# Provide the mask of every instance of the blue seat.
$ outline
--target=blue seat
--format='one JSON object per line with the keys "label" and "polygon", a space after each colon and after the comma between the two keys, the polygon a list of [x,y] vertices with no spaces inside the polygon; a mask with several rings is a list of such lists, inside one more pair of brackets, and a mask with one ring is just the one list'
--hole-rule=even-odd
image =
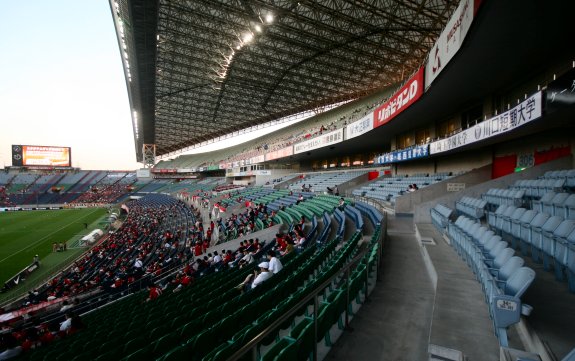
{"label": "blue seat", "polygon": [[563,264],[566,269],[567,276],[569,289],[570,291],[575,293],[575,230],[570,233],[566,240],[565,246],[567,254],[564,260]]}
{"label": "blue seat", "polygon": [[500,231],[504,230],[503,229],[503,224],[508,221],[517,208],[517,207],[513,206],[509,206],[503,213],[497,215],[496,219],[496,223],[495,227]]}
{"label": "blue seat", "polygon": [[571,220],[565,220],[554,230],[552,237],[546,235],[546,239],[549,238],[549,242],[551,242],[551,248],[545,252],[548,253],[553,260],[556,280],[564,280],[563,274],[567,260],[567,244],[569,235],[575,231],[575,221]]}
{"label": "blue seat", "polygon": [[523,214],[519,220],[511,219],[512,226],[511,227],[511,234],[513,237],[513,248],[517,249],[517,245],[518,241],[521,237],[521,224],[529,224],[535,216],[537,212],[533,210],[526,210]]}
{"label": "blue seat", "polygon": [[507,205],[500,205],[496,210],[495,212],[489,212],[488,215],[488,224],[493,227],[496,227],[496,222],[498,215],[503,214],[508,207]]}
{"label": "blue seat", "polygon": [[501,230],[503,233],[510,234],[512,233],[512,229],[513,221],[519,221],[519,220],[527,210],[524,208],[516,208],[514,212],[508,217],[504,217],[502,221],[502,225]]}
{"label": "blue seat", "polygon": [[555,211],[555,215],[561,216],[566,219],[570,219],[575,220],[575,194],[570,194],[565,201],[561,204],[556,205],[554,211]]}
{"label": "blue seat", "polygon": [[559,193],[555,195],[555,196],[548,204],[544,204],[544,212],[546,213],[564,218],[564,211],[562,207],[570,195],[569,193]]}
{"label": "blue seat", "polygon": [[[534,262],[541,262],[542,258],[542,254],[546,251],[549,251],[551,256],[553,254],[549,243],[553,243],[548,241],[547,248],[548,249],[544,248],[543,241],[544,237],[547,236],[547,238],[552,238],[552,234],[559,225],[563,220],[562,217],[550,216],[543,225],[539,226],[532,226],[531,251],[532,258]],[[547,262],[547,265],[544,265],[545,269],[549,269],[549,259],[551,258],[546,258]]]}
{"label": "blue seat", "polygon": [[555,197],[556,193],[554,192],[548,192],[542,196],[539,200],[534,200],[533,203],[532,209],[537,211],[540,212],[544,212],[544,204],[546,204],[550,203],[553,198]]}
{"label": "blue seat", "polygon": [[498,269],[494,269],[492,273],[498,280],[502,281],[506,281],[513,273],[524,265],[524,259],[517,256],[513,256],[503,265]]}
{"label": "blue seat", "polygon": [[529,250],[531,247],[533,236],[533,230],[537,228],[541,228],[546,221],[549,217],[549,215],[542,213],[537,213],[529,223],[521,223],[521,235],[520,239],[521,241],[520,245],[523,255],[528,255]]}

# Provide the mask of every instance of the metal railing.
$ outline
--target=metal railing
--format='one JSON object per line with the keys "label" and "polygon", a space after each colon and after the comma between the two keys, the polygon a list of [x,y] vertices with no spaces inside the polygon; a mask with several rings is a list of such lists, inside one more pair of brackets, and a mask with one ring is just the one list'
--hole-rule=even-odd
{"label": "metal railing", "polygon": [[[294,317],[295,313],[303,307],[308,305],[313,298],[313,311],[314,335],[313,360],[317,361],[317,344],[316,340],[318,328],[318,319],[319,303],[318,296],[340,275],[345,274],[346,305],[345,310],[345,330],[349,330],[349,309],[348,305],[351,303],[350,294],[350,277],[352,269],[363,260],[365,255],[370,251],[371,247],[366,247],[342,268],[334,273],[331,277],[321,284],[316,287],[306,296],[282,315],[255,337],[230,356],[229,361],[234,361],[238,360],[247,353],[251,351],[252,355],[252,360],[257,360],[257,345],[267,336],[282,325],[286,321]],[[381,265],[382,247],[387,234],[387,218],[384,212],[384,218],[382,221],[380,235],[377,241],[379,245],[375,273],[376,277],[376,281],[379,280]],[[370,271],[368,266],[365,270],[365,300],[368,300],[368,286]]]}

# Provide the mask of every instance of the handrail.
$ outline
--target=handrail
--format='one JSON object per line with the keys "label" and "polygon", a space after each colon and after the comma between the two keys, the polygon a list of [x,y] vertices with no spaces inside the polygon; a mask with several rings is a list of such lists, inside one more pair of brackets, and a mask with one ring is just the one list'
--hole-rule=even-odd
{"label": "handrail", "polygon": [[[338,276],[345,272],[347,288],[349,290],[349,281],[350,269],[360,262],[369,250],[369,246],[360,251],[361,252],[342,268],[336,272],[328,279],[318,286],[289,310],[282,315],[245,345],[231,355],[228,361],[234,361],[238,360],[246,353],[252,349],[252,359],[255,361],[257,357],[257,344],[273,331],[296,313],[299,309],[308,304],[311,299],[314,299],[314,338],[316,337],[317,331],[317,320],[319,304],[318,301],[318,295]],[[317,360],[317,343],[314,341],[313,360]],[[346,327],[348,327],[348,306],[346,308]],[[369,268],[366,266],[366,283],[369,276]],[[349,291],[346,293],[346,304],[349,304]],[[378,271],[375,276],[379,277]]]}

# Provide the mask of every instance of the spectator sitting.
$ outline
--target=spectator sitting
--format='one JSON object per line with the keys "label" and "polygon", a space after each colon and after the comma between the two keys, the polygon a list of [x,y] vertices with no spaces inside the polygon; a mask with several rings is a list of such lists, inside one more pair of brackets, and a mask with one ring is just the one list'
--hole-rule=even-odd
{"label": "spectator sitting", "polygon": [[283,266],[279,259],[276,256],[275,251],[271,250],[269,251],[268,252],[267,257],[269,261],[269,271],[273,273],[274,274],[276,274],[283,269]]}
{"label": "spectator sitting", "polygon": [[62,304],[62,306],[60,310],[60,312],[63,312],[73,307],[73,305],[70,305],[68,301],[66,299]]}

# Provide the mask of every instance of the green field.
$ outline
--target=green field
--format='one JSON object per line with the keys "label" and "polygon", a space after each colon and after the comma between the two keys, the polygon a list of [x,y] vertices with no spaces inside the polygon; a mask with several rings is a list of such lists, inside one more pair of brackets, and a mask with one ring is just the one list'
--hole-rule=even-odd
{"label": "green field", "polygon": [[84,228],[84,223],[91,224],[106,214],[106,210],[97,208],[85,209],[12,212],[0,212],[0,285],[32,262],[34,255],[38,254],[42,264],[41,270],[45,271],[48,264],[53,268],[59,262],[63,262],[75,254],[79,254],[79,250],[71,250],[57,254],[52,254],[52,243],[66,242],[78,234],[88,233]]}

